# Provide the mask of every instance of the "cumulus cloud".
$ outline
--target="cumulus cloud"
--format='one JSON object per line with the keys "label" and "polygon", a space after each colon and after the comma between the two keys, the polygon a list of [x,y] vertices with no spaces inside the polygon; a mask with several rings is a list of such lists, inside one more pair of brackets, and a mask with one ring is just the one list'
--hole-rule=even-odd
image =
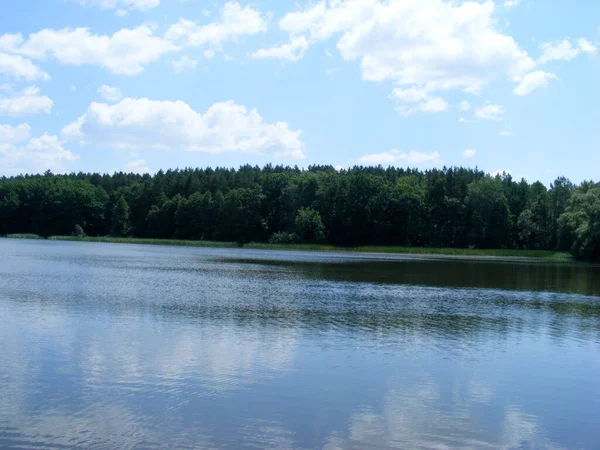
{"label": "cumulus cloud", "polygon": [[557,60],[570,61],[582,53],[593,53],[597,51],[597,49],[593,43],[584,38],[579,38],[575,47],[568,39],[556,42],[546,42],[541,45],[542,54],[539,59],[539,62],[543,64],[552,61],[559,61]]}
{"label": "cumulus cloud", "polygon": [[104,9],[117,9],[117,14],[122,15],[129,11],[134,10],[145,11],[159,6],[161,0],[73,0],[84,6],[95,6]]}
{"label": "cumulus cloud", "polygon": [[46,134],[36,138],[31,138],[31,129],[28,124],[24,123],[16,126],[6,125],[0,125],[0,169],[4,175],[13,175],[23,173],[39,173],[49,170],[58,173],[66,172],[63,163],[78,159],[78,156],[63,148],[63,142],[59,140],[57,136],[53,136]]}
{"label": "cumulus cloud", "polygon": [[250,55],[251,57],[257,59],[278,59],[290,61],[296,61],[302,58],[309,46],[308,42],[304,36],[292,38],[289,43],[286,43],[280,46],[260,49]]}
{"label": "cumulus cloud", "polygon": [[153,35],[153,30],[148,26],[143,25],[133,29],[122,29],[111,35],[92,34],[88,28],[66,28],[61,30],[45,29],[31,35],[25,40],[21,35],[8,35],[0,36],[0,50],[34,59],[44,60],[51,56],[64,64],[79,66],[84,65],[95,65],[106,68],[112,73],[131,76],[138,74],[143,71],[146,65],[156,61],[165,54],[179,50],[177,46],[165,38]]}
{"label": "cumulus cloud", "polygon": [[518,5],[520,1],[521,0],[505,0],[504,3],[504,7],[509,9],[514,7]]}
{"label": "cumulus cloud", "polygon": [[470,102],[465,100],[463,101],[461,101],[458,107],[460,111],[461,111],[465,112],[470,110],[472,106]]}
{"label": "cumulus cloud", "polygon": [[502,120],[504,113],[504,108],[500,105],[488,104],[476,109],[475,114],[476,117],[481,119],[488,120]]}
{"label": "cumulus cloud", "polygon": [[591,42],[588,40],[584,38],[580,38],[578,41],[578,45],[581,52],[588,53],[594,53],[597,51],[597,47]]}
{"label": "cumulus cloud", "polygon": [[[419,110],[438,112],[447,108],[437,93],[455,89],[476,94],[494,80],[503,77],[511,79],[524,76],[535,68],[536,63],[512,38],[498,30],[494,16],[495,2],[449,2],[441,0],[413,0],[390,2],[375,0],[338,0],[327,2],[323,1],[309,5],[306,9],[286,14],[279,22],[279,27],[289,35],[290,45],[302,36],[311,44],[336,36],[338,49],[344,60],[359,61],[363,78],[370,81],[392,81],[403,91],[413,88],[436,98],[433,102],[419,99],[416,105],[402,104],[399,109],[409,114]],[[288,56],[288,52],[273,52],[282,58]],[[427,105],[422,109],[421,101]]]}
{"label": "cumulus cloud", "polygon": [[19,55],[14,55],[0,52],[0,73],[18,79],[24,79],[30,81],[41,79],[46,81],[50,78],[48,74],[43,71],[30,60]]}
{"label": "cumulus cloud", "polygon": [[531,94],[535,90],[541,87],[547,87],[551,80],[558,80],[557,76],[551,73],[540,70],[528,74],[523,77],[520,83],[513,91],[514,94],[521,96],[525,96]]}
{"label": "cumulus cloud", "polygon": [[12,117],[38,114],[43,112],[48,114],[52,112],[53,102],[49,97],[41,95],[39,88],[35,86],[32,86],[25,89],[21,92],[8,97],[0,96],[0,116],[12,116]]}
{"label": "cumulus cloud", "polygon": [[359,158],[359,163],[367,165],[382,165],[405,164],[422,167],[426,167],[438,165],[442,163],[438,152],[433,152],[429,153],[414,151],[406,152],[395,149],[384,152],[375,154],[368,154]]}
{"label": "cumulus cloud", "polygon": [[463,157],[469,159],[473,158],[476,156],[477,152],[475,149],[468,149],[464,151],[463,150],[462,155]]}
{"label": "cumulus cloud", "polygon": [[178,74],[183,72],[187,70],[193,70],[197,67],[198,61],[193,59],[186,55],[184,55],[179,58],[172,61],[172,66],[175,73]]}
{"label": "cumulus cloud", "polygon": [[4,145],[27,140],[30,136],[31,131],[31,127],[26,123],[21,124],[16,126],[6,125],[0,125],[0,145]]}
{"label": "cumulus cloud", "polygon": [[228,2],[220,10],[218,20],[208,24],[200,25],[195,22],[183,18],[169,28],[164,36],[168,40],[192,47],[207,47],[220,48],[225,41],[235,41],[245,36],[251,35],[266,31],[267,27],[267,18],[250,6],[243,7],[235,2]]}
{"label": "cumulus cloud", "polygon": [[141,174],[152,173],[148,167],[147,162],[143,159],[136,159],[127,162],[122,168],[114,169],[108,172],[111,173],[121,172],[126,173],[134,173]]}
{"label": "cumulus cloud", "polygon": [[116,104],[92,103],[83,115],[62,130],[63,137],[85,143],[116,148],[181,150],[217,153],[236,151],[254,153],[263,153],[270,152],[276,157],[303,158],[303,145],[300,139],[301,131],[292,131],[286,122],[267,123],[255,109],[250,110],[231,101],[213,104],[205,113],[196,112],[188,105],[181,101],[153,101],[145,98],[139,99],[127,98]]}
{"label": "cumulus cloud", "polygon": [[[112,34],[93,34],[89,28],[44,29],[25,38],[20,34],[8,34],[0,35],[0,73],[6,71],[29,79],[48,78],[47,74],[43,73],[28,59],[45,60],[51,57],[64,64],[77,66],[86,65],[100,66],[115,74],[130,76],[139,74],[147,65],[157,61],[164,55],[181,51],[185,47],[206,47],[212,54],[228,41],[237,41],[242,37],[266,31],[268,20],[262,13],[249,6],[242,7],[236,2],[228,2],[220,9],[219,16],[214,22],[201,25],[195,22],[183,18],[169,27],[163,35],[155,34],[155,28],[150,25],[143,25],[130,29],[124,28]],[[80,0],[81,3],[97,5],[106,8],[125,7],[117,11],[126,11],[132,9],[146,9],[159,4],[158,0]]]}
{"label": "cumulus cloud", "polygon": [[427,112],[441,112],[447,110],[448,106],[448,103],[440,97],[430,95],[427,89],[423,89],[412,87],[407,89],[395,88],[390,96],[390,97],[398,102],[397,111],[406,116],[411,115],[418,111]]}
{"label": "cumulus cloud", "polygon": [[138,173],[142,174],[146,173],[150,173],[150,170],[147,165],[146,161],[143,159],[138,159],[131,161],[127,162],[125,166],[124,171],[128,173]]}
{"label": "cumulus cloud", "polygon": [[97,91],[101,96],[105,100],[109,102],[117,102],[121,100],[123,96],[119,88],[113,87],[104,84],[99,87]]}

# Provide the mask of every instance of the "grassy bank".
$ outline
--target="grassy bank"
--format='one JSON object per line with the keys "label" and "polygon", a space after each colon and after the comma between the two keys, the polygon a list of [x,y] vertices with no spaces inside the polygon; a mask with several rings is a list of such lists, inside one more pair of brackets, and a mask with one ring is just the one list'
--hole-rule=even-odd
{"label": "grassy bank", "polygon": [[11,234],[6,236],[7,238],[20,239],[42,239],[42,237],[36,234]]}
{"label": "grassy bank", "polygon": [[280,245],[265,243],[250,243],[243,246],[246,248],[261,249],[290,249],[303,250],[326,251],[344,251],[364,253],[411,254],[461,256],[513,257],[554,259],[571,260],[571,254],[560,252],[533,250],[484,249],[431,248],[417,247],[383,246],[337,247],[329,245],[300,244]]}
{"label": "grassy bank", "polygon": [[236,243],[228,242],[206,241],[183,240],[171,239],[130,238],[112,237],[86,237],[82,238],[71,236],[51,236],[48,240],[65,241],[93,242],[130,244],[161,245],[180,246],[205,247],[234,248],[240,246]]}
{"label": "grassy bank", "polygon": [[[273,250],[292,250],[338,252],[377,253],[390,254],[433,255],[458,256],[491,257],[532,258],[556,261],[568,261],[572,259],[570,254],[561,252],[530,250],[484,249],[423,248],[417,247],[379,246],[345,247],[338,247],[330,245],[312,244],[289,244],[285,245],[253,242],[242,245],[248,249]],[[232,248],[241,247],[236,242],[199,241],[170,239],[127,238],[107,237],[89,237],[81,238],[70,236],[51,236],[49,240],[115,243],[130,244],[163,245],[201,247]],[[10,237],[20,237],[31,238],[36,235],[11,235]]]}

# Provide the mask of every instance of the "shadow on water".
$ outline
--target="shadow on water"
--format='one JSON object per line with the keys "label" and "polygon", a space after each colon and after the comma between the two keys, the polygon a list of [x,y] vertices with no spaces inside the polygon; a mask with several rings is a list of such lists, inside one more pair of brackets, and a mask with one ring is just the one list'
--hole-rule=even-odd
{"label": "shadow on water", "polygon": [[462,287],[544,292],[574,293],[593,296],[600,296],[600,265],[569,263],[556,263],[529,261],[500,261],[481,259],[451,258],[422,258],[372,259],[334,260],[326,262],[299,260],[271,259],[264,258],[220,258],[219,261],[236,264],[255,264],[278,267],[302,273],[308,278],[371,283],[453,287]]}

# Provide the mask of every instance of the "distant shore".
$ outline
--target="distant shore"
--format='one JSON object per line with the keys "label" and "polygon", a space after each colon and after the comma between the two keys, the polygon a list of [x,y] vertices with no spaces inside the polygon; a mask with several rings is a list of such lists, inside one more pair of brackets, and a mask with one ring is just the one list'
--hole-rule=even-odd
{"label": "distant shore", "polygon": [[[539,250],[489,249],[471,249],[412,247],[384,246],[341,247],[323,244],[278,244],[251,242],[242,245],[234,242],[230,242],[166,239],[135,238],[119,237],[95,237],[51,236],[47,240],[59,241],[92,242],[153,245],[219,248],[239,248],[267,250],[290,250],[336,252],[373,253],[392,254],[458,256],[528,258],[552,261],[571,261],[572,257],[569,253]],[[34,234],[12,234],[6,236],[7,238],[24,239],[46,239]]]}

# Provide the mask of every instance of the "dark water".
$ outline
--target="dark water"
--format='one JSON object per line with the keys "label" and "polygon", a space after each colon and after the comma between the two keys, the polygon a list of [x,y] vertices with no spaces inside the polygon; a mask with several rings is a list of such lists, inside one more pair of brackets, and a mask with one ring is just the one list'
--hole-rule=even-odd
{"label": "dark water", "polygon": [[600,267],[582,265],[381,257],[334,254],[0,240],[0,447],[33,449],[272,448],[318,449],[447,448],[563,448],[600,449]]}

